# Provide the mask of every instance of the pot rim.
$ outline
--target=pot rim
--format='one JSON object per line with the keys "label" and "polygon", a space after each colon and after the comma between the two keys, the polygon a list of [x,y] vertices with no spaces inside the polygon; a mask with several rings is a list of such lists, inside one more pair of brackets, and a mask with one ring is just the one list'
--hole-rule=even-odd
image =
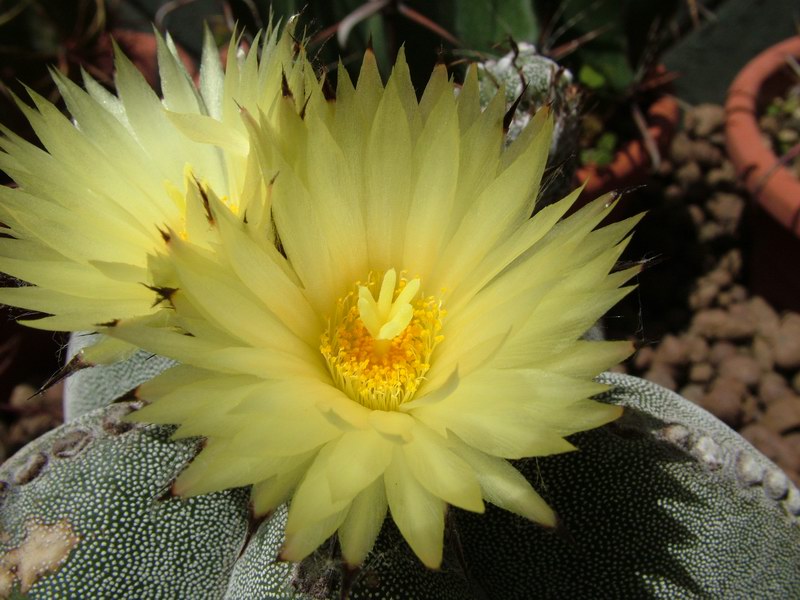
{"label": "pot rim", "polygon": [[779,159],[764,141],[758,122],[760,97],[763,84],[786,67],[786,56],[800,57],[800,36],[794,36],[763,51],[745,65],[733,81],[728,91],[725,106],[726,121],[725,126],[727,152],[735,168],[737,175],[759,205],[796,236],[800,238],[800,181],[791,171],[780,164]]}
{"label": "pot rim", "polygon": [[[646,177],[644,171],[651,163],[650,157],[641,139],[631,139],[615,152],[613,161],[608,165],[600,167],[593,165],[585,165],[578,167],[574,178],[580,183],[586,182],[586,187],[581,195],[585,197],[593,197],[610,190],[639,183]],[[657,98],[648,108],[646,115],[648,133],[655,140],[660,152],[665,152],[680,119],[680,107],[675,97],[667,92]]]}

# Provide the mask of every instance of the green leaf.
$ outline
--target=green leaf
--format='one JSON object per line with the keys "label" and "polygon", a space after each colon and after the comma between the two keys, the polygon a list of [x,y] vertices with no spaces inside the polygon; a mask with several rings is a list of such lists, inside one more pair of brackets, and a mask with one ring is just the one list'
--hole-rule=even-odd
{"label": "green leaf", "polygon": [[578,73],[578,80],[585,86],[591,89],[600,89],[606,84],[606,80],[604,76],[590,65],[584,63],[581,67]]}
{"label": "green leaf", "polygon": [[454,0],[449,8],[439,10],[440,18],[439,23],[447,27],[446,22],[452,23],[451,30],[467,49],[486,51],[492,51],[494,46],[505,41],[511,36],[512,40],[534,42],[539,38],[540,26],[529,0],[472,0],[468,2],[460,2]]}

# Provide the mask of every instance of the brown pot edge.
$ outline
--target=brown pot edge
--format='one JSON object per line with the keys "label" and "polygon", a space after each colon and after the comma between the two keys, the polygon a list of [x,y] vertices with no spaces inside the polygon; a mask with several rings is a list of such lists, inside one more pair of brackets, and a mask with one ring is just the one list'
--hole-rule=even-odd
{"label": "brown pot edge", "polygon": [[[627,142],[621,149],[617,151],[611,164],[601,167],[591,165],[579,167],[575,176],[578,182],[587,182],[582,195],[593,196],[638,182],[637,174],[650,165],[650,158],[641,139],[635,139]],[[662,152],[667,146],[680,120],[680,108],[677,100],[672,94],[665,94],[656,99],[647,111],[649,132]]]}
{"label": "brown pot edge", "polygon": [[727,151],[736,171],[755,200],[773,217],[796,236],[800,237],[800,181],[786,168],[778,165],[779,159],[763,141],[758,123],[757,104],[760,90],[764,82],[785,64],[785,56],[789,54],[800,58],[800,36],[796,36],[768,48],[747,63],[734,80],[729,88],[725,104],[726,122],[725,127]]}

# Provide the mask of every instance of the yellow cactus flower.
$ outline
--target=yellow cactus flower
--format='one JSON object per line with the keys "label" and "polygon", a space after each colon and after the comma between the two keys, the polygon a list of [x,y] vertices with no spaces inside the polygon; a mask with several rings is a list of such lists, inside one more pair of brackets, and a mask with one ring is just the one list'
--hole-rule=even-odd
{"label": "yellow cactus flower", "polygon": [[163,248],[175,270],[177,285],[170,298],[174,311],[149,319],[120,320],[107,333],[182,362],[139,390],[149,404],[132,416],[136,421],[180,424],[176,437],[206,436],[206,446],[176,481],[175,492],[189,496],[251,483],[255,513],[264,514],[290,501],[283,558],[300,561],[336,532],[346,562],[359,565],[370,551],[388,511],[415,554],[430,568],[440,566],[447,505],[482,513],[486,501],[549,527],[557,522],[552,510],[508,460],[573,451],[565,436],[605,424],[620,415],[620,408],[590,399],[605,388],[592,378],[631,353],[629,342],[584,341],[583,334],[630,289],[621,287],[638,269],[613,270],[636,219],[596,229],[613,206],[613,196],[602,198],[562,220],[579,191],[531,216],[545,165],[553,122],[541,111],[514,143],[504,150],[502,93],[482,111],[473,69],[457,91],[443,67],[437,68],[418,102],[402,54],[384,88],[372,54],[367,52],[356,87],[340,68],[335,96],[324,82],[311,91],[302,114],[283,96],[270,120],[264,115],[251,131],[269,181],[277,245],[260,226],[233,212],[209,189],[206,197],[218,240],[211,250],[172,234]]}
{"label": "yellow cactus flower", "polygon": [[200,242],[209,228],[204,211],[195,198],[212,187],[234,213],[247,211],[251,221],[270,219],[265,206],[266,186],[249,143],[241,111],[268,113],[284,84],[302,88],[303,60],[295,60],[292,36],[271,29],[247,56],[231,42],[225,75],[211,34],[206,35],[198,90],[186,72],[170,39],[158,38],[158,55],[163,101],[146,83],[143,77],[120,51],[116,51],[116,96],[85,74],[85,91],[57,71],[52,74],[72,117],[71,121],[37,93],[29,91],[34,107],[18,102],[46,151],[40,149],[0,127],[0,168],[14,179],[18,188],[0,187],[0,219],[6,239],[0,239],[0,270],[31,285],[0,289],[0,302],[52,315],[24,322],[33,327],[55,330],[91,330],[113,318],[152,314],[161,308],[159,290],[168,285],[151,259],[163,245],[162,232],[170,229]]}

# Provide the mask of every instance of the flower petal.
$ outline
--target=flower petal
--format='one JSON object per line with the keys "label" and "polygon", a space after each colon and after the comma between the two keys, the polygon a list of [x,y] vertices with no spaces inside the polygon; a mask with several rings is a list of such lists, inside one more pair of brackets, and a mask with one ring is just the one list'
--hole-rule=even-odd
{"label": "flower petal", "polygon": [[418,482],[428,491],[450,504],[475,512],[484,512],[480,488],[476,474],[471,467],[448,448],[445,440],[422,425],[416,425],[413,441],[402,446],[403,454],[409,469]]}
{"label": "flower petal", "polygon": [[343,555],[348,564],[352,566],[360,565],[372,548],[384,522],[387,511],[387,502],[383,478],[378,478],[358,495],[353,502],[346,518],[340,527],[338,533]]}
{"label": "flower petal", "polygon": [[442,559],[445,504],[441,499],[428,492],[414,477],[400,448],[395,448],[393,458],[384,476],[386,495],[392,517],[401,533],[414,552],[427,567],[434,569],[439,568]]}
{"label": "flower petal", "polygon": [[545,526],[552,527],[556,526],[556,517],[554,512],[544,501],[520,472],[505,460],[490,456],[474,449],[451,434],[450,439],[453,450],[473,468],[477,476],[485,499],[498,507],[508,510]]}

